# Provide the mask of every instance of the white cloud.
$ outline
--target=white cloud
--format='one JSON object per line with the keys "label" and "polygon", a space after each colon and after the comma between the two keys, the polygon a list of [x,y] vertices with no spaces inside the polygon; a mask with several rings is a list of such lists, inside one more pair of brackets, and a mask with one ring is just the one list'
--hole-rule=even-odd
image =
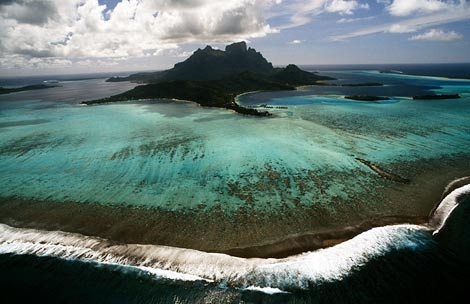
{"label": "white cloud", "polygon": [[71,60],[60,58],[31,58],[15,55],[11,55],[13,56],[0,57],[0,67],[7,69],[15,69],[27,67],[38,69],[53,68],[67,68],[71,67],[73,63]]}
{"label": "white cloud", "polygon": [[395,24],[391,25],[388,31],[388,32],[393,33],[406,33],[415,32],[416,30],[417,29],[413,26],[411,26],[404,24]]}
{"label": "white cloud", "polygon": [[399,23],[395,22],[381,24],[365,28],[355,31],[330,37],[330,40],[335,41],[342,41],[358,37],[380,33],[407,33],[454,22],[460,22],[466,20],[470,20],[470,4],[463,0],[458,3],[449,4],[444,11],[417,16],[410,16],[405,19],[401,19]]}
{"label": "white cloud", "polygon": [[335,12],[341,14],[348,15],[352,15],[354,10],[361,9],[369,9],[369,5],[367,3],[363,4],[360,4],[356,1],[352,0],[346,1],[348,0],[334,0],[329,2],[326,6],[326,11],[329,12]]}
{"label": "white cloud", "polygon": [[291,41],[290,40],[289,44],[301,44],[305,41],[304,40],[300,40],[296,39]]}
{"label": "white cloud", "polygon": [[360,1],[352,0],[292,0],[288,1],[282,2],[283,5],[279,6],[273,5],[268,11],[267,16],[268,18],[281,17],[279,16],[287,17],[288,22],[278,26],[279,29],[287,29],[301,26],[310,23],[318,16],[324,13],[336,13],[342,15],[352,15],[356,10],[363,9],[369,9],[369,5],[366,3],[360,3]]}
{"label": "white cloud", "polygon": [[[16,1],[0,1],[0,13],[8,17],[16,20],[21,23],[40,25],[47,23],[49,19],[53,19],[58,17],[55,5],[54,5],[53,1],[36,1],[18,0]],[[9,8],[5,10],[6,6]]]}
{"label": "white cloud", "polygon": [[387,8],[391,15],[398,16],[408,16],[414,13],[430,13],[445,10],[449,8],[449,6],[453,6],[455,5],[453,1],[449,1],[431,0],[394,0],[388,8]]}
{"label": "white cloud", "polygon": [[374,19],[377,17],[373,16],[367,16],[369,17],[355,18],[342,18],[336,21],[336,22],[341,24],[348,23],[363,21]]}
{"label": "white cloud", "polygon": [[195,42],[211,43],[216,42],[227,42],[265,36],[276,31],[267,24],[262,13],[265,6],[279,1],[273,0],[227,0],[223,1],[201,0],[121,0],[113,10],[107,10],[106,5],[99,5],[98,0],[73,0],[63,1],[41,0],[23,0],[9,1],[0,1],[0,58],[7,59],[0,61],[1,67],[5,67],[5,61],[12,61],[14,65],[31,64],[31,58],[48,62],[47,58],[65,58],[69,59],[92,58],[115,58],[142,57],[161,53],[166,50],[177,49],[180,44]]}
{"label": "white cloud", "polygon": [[446,32],[440,29],[432,29],[427,32],[423,33],[424,34],[415,35],[409,38],[409,40],[418,40],[437,41],[449,42],[452,41],[461,40],[464,36],[459,33],[452,31]]}

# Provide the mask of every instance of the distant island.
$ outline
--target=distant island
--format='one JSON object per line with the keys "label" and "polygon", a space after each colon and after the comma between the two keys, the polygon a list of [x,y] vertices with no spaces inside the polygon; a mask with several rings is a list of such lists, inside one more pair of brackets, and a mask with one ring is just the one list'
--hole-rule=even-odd
{"label": "distant island", "polygon": [[51,88],[56,87],[58,86],[56,85],[37,84],[35,85],[30,85],[21,87],[13,88],[6,88],[0,87],[0,95],[2,94],[6,94],[24,91],[34,90]]}
{"label": "distant island", "polygon": [[458,99],[462,97],[458,94],[430,94],[432,95],[428,95],[414,96],[413,99],[416,100],[433,100],[450,99]]}
{"label": "distant island", "polygon": [[380,70],[379,72],[383,74],[405,74],[401,71],[397,70]]}
{"label": "distant island", "polygon": [[361,101],[367,101],[371,102],[376,101],[388,100],[391,98],[387,97],[376,96],[364,95],[353,95],[351,96],[346,96],[343,98],[347,99]]}
{"label": "distant island", "polygon": [[101,99],[81,102],[87,105],[121,101],[160,98],[187,100],[195,102],[203,106],[224,108],[233,110],[239,113],[258,116],[270,116],[268,112],[240,106],[235,101],[236,96],[247,92],[258,91],[294,90],[299,86],[316,84],[320,81],[333,79],[302,70],[292,63],[284,68],[276,68],[253,48],[247,48],[246,42],[239,42],[227,46],[224,51],[207,46],[203,49],[198,49],[186,60],[177,64],[171,69],[159,72],[133,74],[127,77],[112,77],[106,81],[111,82],[130,81],[144,84],[121,94]]}
{"label": "distant island", "polygon": [[384,86],[384,84],[383,83],[369,82],[367,83],[362,83],[344,84],[321,84],[327,86],[345,87],[369,87],[380,86]]}

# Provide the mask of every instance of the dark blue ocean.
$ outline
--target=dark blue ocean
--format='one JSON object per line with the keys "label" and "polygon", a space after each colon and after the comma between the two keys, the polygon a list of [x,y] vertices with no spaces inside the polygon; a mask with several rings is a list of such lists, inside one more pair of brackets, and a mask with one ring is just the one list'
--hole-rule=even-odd
{"label": "dark blue ocean", "polygon": [[0,87],[18,87],[46,83],[54,84],[60,82],[67,82],[85,80],[98,79],[109,78],[115,76],[129,75],[136,72],[107,72],[105,73],[94,73],[72,74],[47,75],[25,76],[9,77],[0,75]]}
{"label": "dark blue ocean", "polygon": [[307,65],[302,67],[309,70],[321,71],[338,70],[373,70],[386,72],[387,71],[394,71],[400,73],[411,75],[430,76],[456,78],[470,79],[470,63],[453,63],[451,64],[369,64],[365,65],[361,64],[333,65]]}

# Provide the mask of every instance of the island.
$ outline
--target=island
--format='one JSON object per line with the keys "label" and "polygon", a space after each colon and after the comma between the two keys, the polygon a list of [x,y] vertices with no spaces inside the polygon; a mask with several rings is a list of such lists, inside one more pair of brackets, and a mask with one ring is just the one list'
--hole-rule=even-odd
{"label": "island", "polygon": [[186,60],[177,64],[171,69],[164,71],[140,73],[134,74],[127,77],[112,77],[106,81],[111,82],[130,81],[142,84],[129,91],[102,99],[81,102],[88,105],[122,101],[162,98],[193,101],[203,106],[229,109],[242,114],[258,116],[270,116],[268,112],[240,106],[236,101],[236,96],[246,92],[261,91],[295,90],[297,86],[314,85],[321,81],[334,79],[302,70],[295,65],[291,64],[283,68],[276,68],[264,58],[262,54],[251,48],[247,48],[246,42],[239,42],[226,46],[225,50],[214,49],[210,46],[197,50]]}
{"label": "island", "polygon": [[379,73],[384,74],[405,74],[401,71],[397,70],[380,70]]}
{"label": "island", "polygon": [[432,94],[430,95],[413,96],[414,101],[415,100],[434,100],[451,99],[458,99],[462,97],[458,94]]}
{"label": "island", "polygon": [[353,95],[351,96],[346,96],[343,98],[347,99],[361,101],[367,101],[372,102],[384,100],[388,100],[391,98],[387,97],[376,96],[366,95]]}
{"label": "island", "polygon": [[366,82],[368,83],[361,83],[343,84],[330,84],[332,83],[325,84],[321,83],[321,85],[326,86],[345,87],[369,87],[380,86],[384,86],[384,84],[382,83],[370,82]]}
{"label": "island", "polygon": [[0,87],[0,95],[3,94],[8,94],[18,92],[33,90],[46,89],[56,87],[58,86],[56,85],[36,84],[34,85],[30,85],[21,87],[11,88],[6,88]]}

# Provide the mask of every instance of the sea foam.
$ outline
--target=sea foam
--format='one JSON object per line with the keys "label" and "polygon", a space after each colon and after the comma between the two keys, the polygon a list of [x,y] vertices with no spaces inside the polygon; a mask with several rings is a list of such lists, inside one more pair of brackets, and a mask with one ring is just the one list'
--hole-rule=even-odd
{"label": "sea foam", "polygon": [[[227,286],[270,294],[304,290],[327,283],[338,282],[380,260],[387,261],[391,254],[401,252],[416,252],[415,257],[407,261],[407,266],[401,265],[395,266],[406,267],[408,272],[415,273],[410,267],[421,271],[415,258],[436,261],[431,255],[439,256],[444,244],[449,243],[449,253],[454,248],[466,248],[462,243],[461,233],[455,236],[456,227],[466,222],[460,215],[465,212],[469,202],[470,185],[461,186],[455,182],[447,187],[450,192],[432,214],[428,225],[424,226],[403,224],[379,227],[368,230],[349,240],[332,247],[304,253],[280,259],[242,258],[225,254],[204,252],[196,250],[157,245],[121,244],[100,238],[58,231],[46,231],[11,227],[0,223],[0,254],[9,254],[45,256],[116,265],[140,269],[159,278],[182,281],[198,281],[213,282],[222,286]],[[444,235],[444,241],[436,240],[432,234],[435,228],[439,231],[450,227],[451,231]],[[459,186],[452,191],[452,185]],[[455,240],[459,242],[456,247]]]}
{"label": "sea foam", "polygon": [[16,228],[0,224],[0,253],[29,254],[87,261],[133,267],[137,267],[156,276],[176,280],[191,281],[198,280],[213,281],[235,287],[253,289],[253,286],[270,291],[278,290],[285,291],[305,289],[309,286],[330,281],[340,280],[350,272],[366,265],[368,261],[386,254],[390,251],[406,247],[412,248],[432,240],[430,231],[422,226],[410,225],[397,225],[374,228],[350,240],[329,248],[301,254],[282,259],[240,258],[218,253],[211,253],[188,249],[154,245],[124,244],[116,244],[107,240],[73,233]]}

